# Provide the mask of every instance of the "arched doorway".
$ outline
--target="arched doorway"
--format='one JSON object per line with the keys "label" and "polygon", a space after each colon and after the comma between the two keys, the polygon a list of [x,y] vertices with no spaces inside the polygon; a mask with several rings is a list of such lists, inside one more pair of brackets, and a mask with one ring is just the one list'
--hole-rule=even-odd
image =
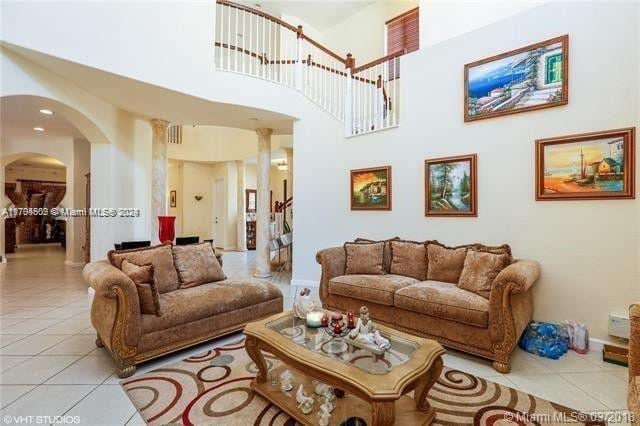
{"label": "arched doorway", "polygon": [[0,232],[3,234],[1,254],[6,251],[5,259],[19,261],[20,254],[31,253],[36,256],[42,251],[57,253],[64,264],[72,266],[82,266],[88,257],[90,246],[88,240],[89,218],[81,216],[70,218],[60,215],[54,218],[50,213],[52,208],[85,209],[88,205],[87,179],[90,173],[91,153],[90,143],[79,129],[67,117],[68,107],[51,100],[32,96],[9,96],[1,99],[2,119],[2,146],[0,166],[2,170],[3,208],[15,208],[28,210],[8,210],[9,216]]}

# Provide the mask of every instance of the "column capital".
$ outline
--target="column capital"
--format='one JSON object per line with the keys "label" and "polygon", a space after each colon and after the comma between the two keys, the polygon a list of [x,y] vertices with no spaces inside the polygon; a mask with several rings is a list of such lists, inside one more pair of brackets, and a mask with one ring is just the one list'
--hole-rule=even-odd
{"label": "column capital", "polygon": [[151,119],[150,122],[152,128],[157,129],[162,129],[166,130],[170,123],[168,121],[160,119]]}
{"label": "column capital", "polygon": [[265,138],[270,137],[273,133],[273,129],[267,128],[258,128],[260,129],[256,129],[256,132],[260,138]]}

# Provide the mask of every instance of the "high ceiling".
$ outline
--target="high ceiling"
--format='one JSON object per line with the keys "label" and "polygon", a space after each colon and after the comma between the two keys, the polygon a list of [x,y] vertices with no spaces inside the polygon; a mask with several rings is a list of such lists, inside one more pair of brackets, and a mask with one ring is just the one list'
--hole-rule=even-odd
{"label": "high ceiling", "polygon": [[[60,114],[56,114],[54,105],[40,98],[29,96],[13,96],[0,99],[0,112],[1,136],[4,138],[34,138],[57,137],[83,138],[83,136],[74,125],[73,125]],[[46,115],[40,112],[41,109],[48,109],[54,112],[52,115]],[[36,131],[34,127],[44,128],[43,132]]]}
{"label": "high ceiling", "polygon": [[322,31],[327,29],[347,18],[358,11],[374,3],[374,1],[366,0],[298,0],[294,1],[274,0],[236,0],[236,2],[265,12],[278,17],[282,15],[293,15],[298,17],[315,28]]}

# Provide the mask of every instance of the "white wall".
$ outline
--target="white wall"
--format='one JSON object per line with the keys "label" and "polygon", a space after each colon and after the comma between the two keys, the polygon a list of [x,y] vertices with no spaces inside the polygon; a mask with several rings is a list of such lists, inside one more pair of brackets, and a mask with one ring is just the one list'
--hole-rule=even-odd
{"label": "white wall", "polygon": [[[535,319],[557,321],[571,318],[586,322],[593,337],[607,338],[607,314],[612,311],[624,313],[638,297],[640,276],[638,266],[640,209],[638,200],[536,202],[534,196],[534,140],[538,138],[639,125],[639,3],[577,3],[546,4],[499,22],[430,47],[403,58],[401,121],[399,128],[345,140],[342,125],[307,103],[301,113],[306,118],[294,123],[295,217],[294,279],[319,281],[320,271],[314,256],[317,249],[337,245],[356,236],[379,238],[398,236],[418,240],[435,239],[452,244],[479,242],[489,244],[510,243],[516,257],[540,260],[543,272],[534,289]],[[463,64],[563,34],[569,34],[570,86],[569,105],[565,106],[468,123],[463,123]],[[478,218],[424,218],[424,159],[470,153],[478,153]],[[393,166],[393,212],[353,212],[349,210],[349,169],[389,164]],[[607,67],[604,80],[602,64],[620,64]]]}
{"label": "white wall", "polygon": [[[182,144],[168,144],[168,158],[176,160],[203,162],[214,162],[240,160],[257,157],[258,138],[255,131],[229,127],[215,126],[183,126],[183,139]],[[292,147],[292,135],[272,135],[272,151],[285,147]]]}
{"label": "white wall", "polygon": [[426,12],[420,14],[420,47],[427,47],[504,19],[552,0],[484,0],[480,1],[466,0],[420,0],[420,8]]}

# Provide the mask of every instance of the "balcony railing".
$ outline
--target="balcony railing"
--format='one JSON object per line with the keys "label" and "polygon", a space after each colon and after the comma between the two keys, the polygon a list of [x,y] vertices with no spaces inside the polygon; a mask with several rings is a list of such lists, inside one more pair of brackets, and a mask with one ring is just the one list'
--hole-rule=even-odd
{"label": "balcony railing", "polygon": [[398,106],[400,57],[404,52],[395,53],[356,68],[354,59],[350,54],[343,58],[304,34],[302,26],[295,27],[277,18],[258,10],[224,0],[217,0],[216,21],[215,60],[218,70],[242,73],[269,80],[298,90],[339,120],[345,123],[345,131],[348,136],[361,134],[399,125],[399,111]]}

